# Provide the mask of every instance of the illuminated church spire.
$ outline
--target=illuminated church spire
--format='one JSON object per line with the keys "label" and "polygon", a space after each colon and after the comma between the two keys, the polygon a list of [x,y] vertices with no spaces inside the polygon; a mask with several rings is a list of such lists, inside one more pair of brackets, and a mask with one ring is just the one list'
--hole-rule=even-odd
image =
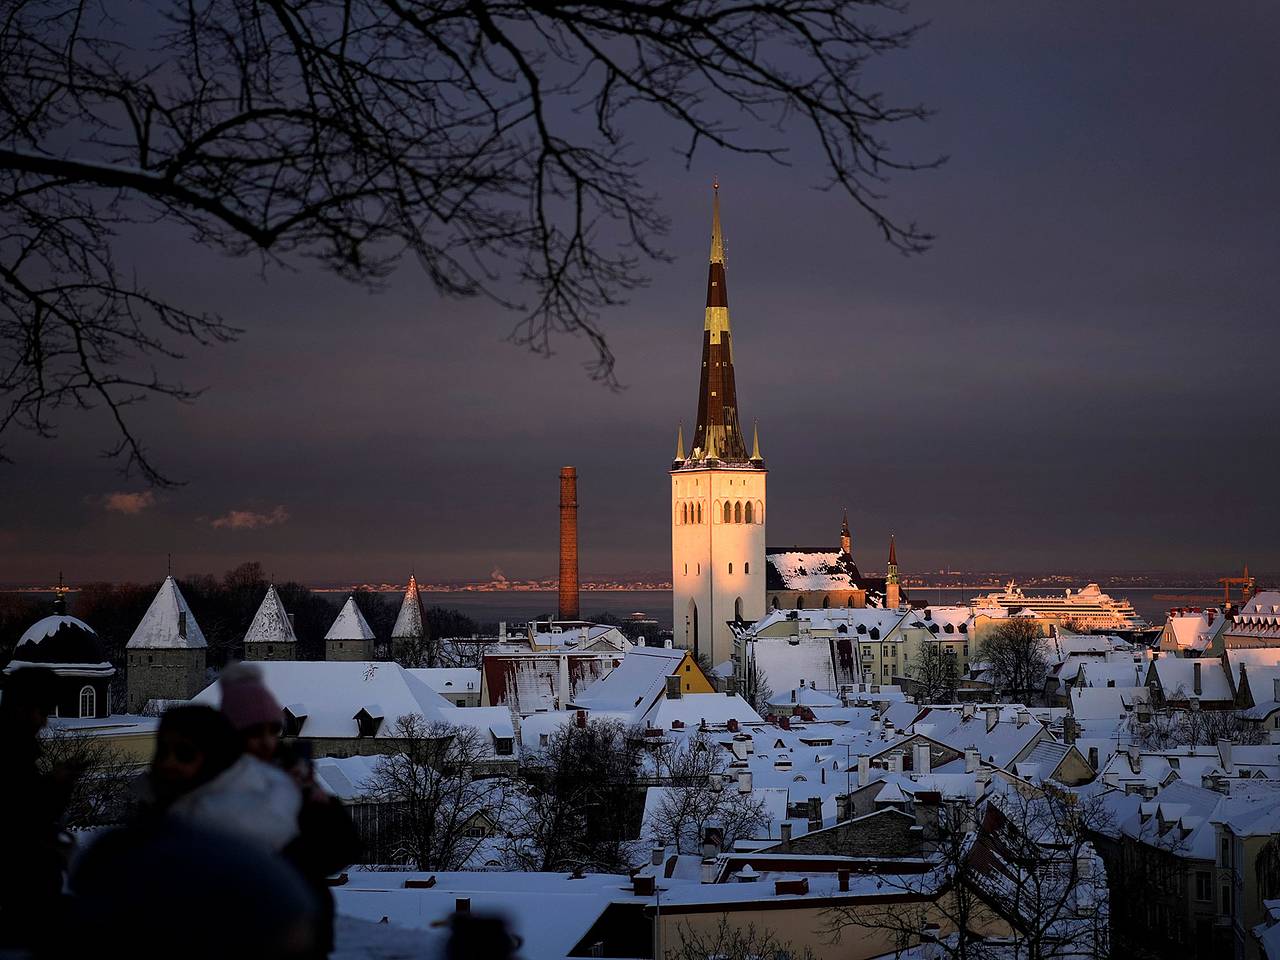
{"label": "illuminated church spire", "polygon": [[704,332],[697,424],[693,440],[692,457],[705,459],[712,450],[719,459],[727,461],[745,461],[749,459],[740,429],[734,376],[732,342],[728,309],[724,245],[720,216],[717,181],[713,186],[713,218]]}

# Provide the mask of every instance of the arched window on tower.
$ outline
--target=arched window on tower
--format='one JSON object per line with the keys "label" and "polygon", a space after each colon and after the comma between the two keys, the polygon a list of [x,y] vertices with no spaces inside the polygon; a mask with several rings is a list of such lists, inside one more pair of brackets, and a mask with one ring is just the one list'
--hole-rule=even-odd
{"label": "arched window on tower", "polygon": [[727,501],[724,504],[724,523],[732,523],[732,504]]}
{"label": "arched window on tower", "polygon": [[733,572],[733,565],[730,561],[727,566],[727,571],[730,576]]}
{"label": "arched window on tower", "polygon": [[737,501],[734,506],[734,523],[743,523],[743,518],[742,501]]}
{"label": "arched window on tower", "polygon": [[743,601],[741,597],[737,597],[734,606],[734,613],[735,621],[741,623],[743,620]]}
{"label": "arched window on tower", "polygon": [[82,719],[96,716],[96,692],[91,685],[86,685],[81,688],[79,695],[79,715]]}
{"label": "arched window on tower", "polygon": [[749,524],[754,523],[754,506],[751,501],[747,501],[745,505],[744,518],[745,523]]}
{"label": "arched window on tower", "polygon": [[830,596],[826,595],[823,599],[822,608],[826,609],[830,608]]}
{"label": "arched window on tower", "polygon": [[756,501],[756,505],[755,514],[757,523],[764,523],[764,510],[762,501]]}
{"label": "arched window on tower", "polygon": [[703,522],[701,501],[696,504],[696,517],[697,515],[696,523],[700,524]]}
{"label": "arched window on tower", "polygon": [[682,502],[681,507],[681,524],[687,524],[688,520],[688,504]]}

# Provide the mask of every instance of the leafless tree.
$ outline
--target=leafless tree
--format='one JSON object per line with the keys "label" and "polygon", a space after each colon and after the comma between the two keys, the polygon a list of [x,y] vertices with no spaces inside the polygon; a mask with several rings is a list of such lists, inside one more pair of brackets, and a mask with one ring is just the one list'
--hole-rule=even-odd
{"label": "leafless tree", "polygon": [[753,923],[742,925],[731,923],[727,915],[722,915],[713,931],[704,931],[686,922],[679,925],[679,942],[665,952],[665,956],[680,960],[762,960],[766,958],[786,958],[790,960],[812,960],[814,954],[810,948],[797,949],[788,941],[781,941],[771,929],[757,926]]}
{"label": "leafless tree", "polygon": [[644,282],[642,260],[665,256],[656,244],[667,223],[641,177],[642,159],[626,123],[642,113],[690,160],[703,144],[786,163],[797,140],[817,145],[828,183],[868,215],[886,241],[907,253],[927,248],[931,235],[887,212],[884,193],[890,175],[924,166],[891,152],[888,129],[928,116],[920,105],[895,105],[865,81],[867,62],[907,46],[916,32],[894,0],[679,0],[671,3],[432,0],[170,0],[121,8],[104,0],[13,0],[0,24],[0,361],[0,388],[7,399],[0,423],[51,435],[59,407],[103,405],[115,420],[115,453],[154,482],[165,480],[125,417],[128,405],[146,396],[195,396],[148,365],[176,359],[187,345],[225,341],[239,332],[223,319],[153,294],[133,264],[120,263],[116,232],[131,225],[167,224],[185,230],[193,244],[234,255],[257,254],[264,267],[308,257],[356,284],[378,285],[404,256],[415,258],[444,296],[488,296],[521,316],[511,339],[547,354],[559,332],[584,336],[594,348],[593,376],[613,382],[614,357],[597,317]]}
{"label": "leafless tree", "polygon": [[600,872],[626,872],[635,858],[634,839],[639,821],[638,753],[635,736],[617,721],[590,720],[583,726],[566,723],[548,735],[548,743],[534,747],[526,743],[519,773],[526,786],[510,832],[514,840],[508,858],[513,868],[527,870],[583,869]]}
{"label": "leafless tree", "polygon": [[978,650],[978,658],[990,666],[995,690],[1022,703],[1034,703],[1042,693],[1049,666],[1039,621],[1026,617],[1011,617],[990,633],[982,642]]}
{"label": "leafless tree", "polygon": [[910,668],[910,675],[915,684],[917,703],[951,703],[955,700],[958,681],[958,670],[955,654],[941,643],[925,640],[922,649]]}
{"label": "leafless tree", "polygon": [[1135,714],[1128,720],[1134,740],[1146,750],[1162,750],[1184,746],[1211,746],[1224,739],[1240,744],[1259,744],[1266,741],[1266,732],[1258,725],[1247,721],[1239,710],[1192,710],[1163,708],[1152,710],[1148,720],[1140,721]]}
{"label": "leafless tree", "polygon": [[680,853],[698,854],[708,836],[716,836],[719,851],[732,850],[735,840],[751,838],[766,819],[763,801],[755,799],[754,794],[740,792],[735,781],[724,783],[729,760],[724,749],[703,731],[697,731],[686,739],[667,742],[654,756],[656,771],[664,785],[649,789],[661,791],[660,798],[649,814],[645,826],[645,836],[658,845],[675,845]]}
{"label": "leafless tree", "polygon": [[488,753],[477,732],[413,714],[399,717],[394,728],[400,752],[380,758],[368,790],[368,800],[390,805],[398,812],[394,820],[399,832],[397,862],[407,863],[419,870],[461,870],[484,841],[489,823],[500,825],[504,821],[506,790],[503,781],[478,777]]}
{"label": "leafless tree", "polygon": [[873,929],[898,951],[929,943],[935,956],[969,960],[1010,956],[1023,960],[1064,960],[1069,957],[1098,958],[1109,957],[1107,881],[1087,836],[1105,816],[1100,805],[1082,802],[1072,793],[1002,788],[978,802],[952,802],[940,808],[931,846],[932,869],[922,874],[877,876],[878,900],[833,908],[827,915],[827,933],[832,939]]}
{"label": "leafless tree", "polygon": [[69,798],[64,815],[66,827],[85,828],[122,822],[136,803],[135,783],[143,773],[144,765],[134,758],[97,737],[83,735],[68,730],[52,730],[42,738],[41,764],[50,775],[65,782]]}

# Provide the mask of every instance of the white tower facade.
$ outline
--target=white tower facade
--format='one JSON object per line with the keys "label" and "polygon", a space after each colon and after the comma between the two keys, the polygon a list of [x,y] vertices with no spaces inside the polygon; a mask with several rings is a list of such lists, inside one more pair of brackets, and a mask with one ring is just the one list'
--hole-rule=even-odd
{"label": "white tower facade", "polygon": [[765,615],[765,525],[767,517],[767,473],[756,433],[749,455],[739,423],[727,297],[724,246],[720,222],[717,186],[713,202],[713,227],[704,330],[697,427],[687,457],[681,428],[670,473],[671,489],[673,625],[675,644],[706,656],[715,667],[735,656],[731,621],[753,622]]}

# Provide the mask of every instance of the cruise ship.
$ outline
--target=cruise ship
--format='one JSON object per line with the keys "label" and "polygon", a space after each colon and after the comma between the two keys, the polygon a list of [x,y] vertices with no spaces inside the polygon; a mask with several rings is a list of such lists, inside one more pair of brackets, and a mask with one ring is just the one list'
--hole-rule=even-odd
{"label": "cruise ship", "polygon": [[971,604],[975,607],[1002,607],[1014,610],[1030,610],[1039,615],[1053,618],[1065,625],[1071,625],[1086,630],[1139,630],[1150,626],[1145,620],[1137,615],[1131,603],[1124,599],[1117,600],[1102,592],[1098,584],[1090,583],[1078,591],[1067,590],[1063,596],[1041,595],[1027,595],[1010,580],[1002,592],[996,592],[975,598]]}

